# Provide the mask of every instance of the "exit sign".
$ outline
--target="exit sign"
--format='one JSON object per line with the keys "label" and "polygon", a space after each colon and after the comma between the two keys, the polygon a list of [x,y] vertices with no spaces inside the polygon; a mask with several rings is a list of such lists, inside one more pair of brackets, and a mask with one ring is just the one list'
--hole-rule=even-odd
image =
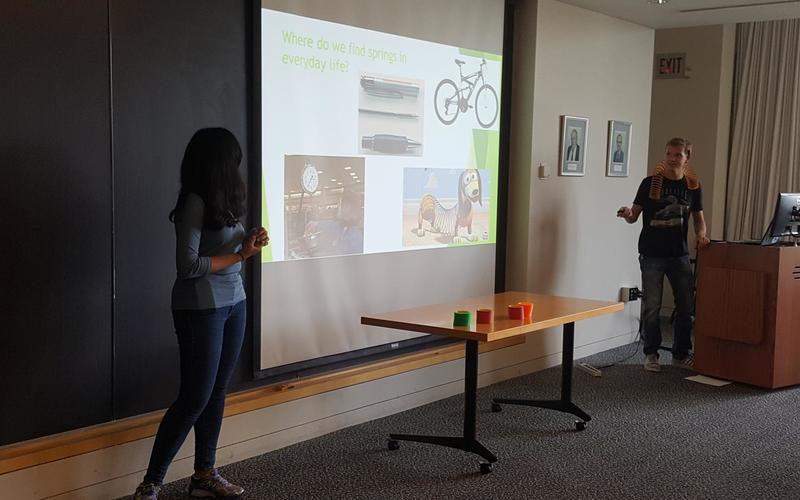
{"label": "exit sign", "polygon": [[658,79],[686,78],[686,53],[670,53],[668,54],[656,54],[655,59],[655,73],[654,77]]}

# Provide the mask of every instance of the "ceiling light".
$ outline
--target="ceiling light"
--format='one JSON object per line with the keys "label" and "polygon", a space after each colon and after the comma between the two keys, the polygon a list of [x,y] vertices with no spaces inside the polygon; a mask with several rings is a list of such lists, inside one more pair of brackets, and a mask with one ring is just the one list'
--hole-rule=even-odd
{"label": "ceiling light", "polygon": [[658,5],[665,5],[670,0],[649,0],[649,2]]}

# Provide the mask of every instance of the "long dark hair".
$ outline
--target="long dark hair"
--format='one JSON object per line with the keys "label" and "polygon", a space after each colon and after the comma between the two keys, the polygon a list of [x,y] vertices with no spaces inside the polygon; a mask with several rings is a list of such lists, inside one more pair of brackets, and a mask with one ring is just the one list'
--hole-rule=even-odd
{"label": "long dark hair", "polygon": [[169,213],[169,220],[174,222],[176,212],[180,209],[188,193],[194,193],[201,197],[205,205],[204,226],[216,230],[220,229],[224,226],[233,226],[244,215],[245,187],[238,170],[242,157],[241,147],[233,134],[225,128],[205,128],[196,131],[187,145],[181,165],[181,187],[179,196],[174,209]]}

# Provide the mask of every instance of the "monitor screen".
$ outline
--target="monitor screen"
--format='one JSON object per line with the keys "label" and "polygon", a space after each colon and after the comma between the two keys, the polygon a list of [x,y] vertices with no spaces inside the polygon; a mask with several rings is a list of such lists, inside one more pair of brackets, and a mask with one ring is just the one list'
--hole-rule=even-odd
{"label": "monitor screen", "polygon": [[772,219],[768,228],[762,241],[762,245],[770,245],[777,244],[782,236],[800,237],[800,193],[780,193],[777,199]]}

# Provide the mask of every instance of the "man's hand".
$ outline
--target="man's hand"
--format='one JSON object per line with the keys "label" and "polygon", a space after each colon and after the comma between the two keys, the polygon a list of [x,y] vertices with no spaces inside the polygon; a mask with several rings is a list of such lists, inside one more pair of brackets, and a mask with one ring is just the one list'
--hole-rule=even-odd
{"label": "man's hand", "polygon": [[631,224],[635,223],[638,219],[642,211],[642,207],[634,203],[631,207],[624,206],[620,208],[617,212],[617,217],[622,218],[627,222]]}
{"label": "man's hand", "polygon": [[696,238],[696,249],[701,249],[707,247],[710,243],[710,241],[708,237],[704,235],[698,235]]}

